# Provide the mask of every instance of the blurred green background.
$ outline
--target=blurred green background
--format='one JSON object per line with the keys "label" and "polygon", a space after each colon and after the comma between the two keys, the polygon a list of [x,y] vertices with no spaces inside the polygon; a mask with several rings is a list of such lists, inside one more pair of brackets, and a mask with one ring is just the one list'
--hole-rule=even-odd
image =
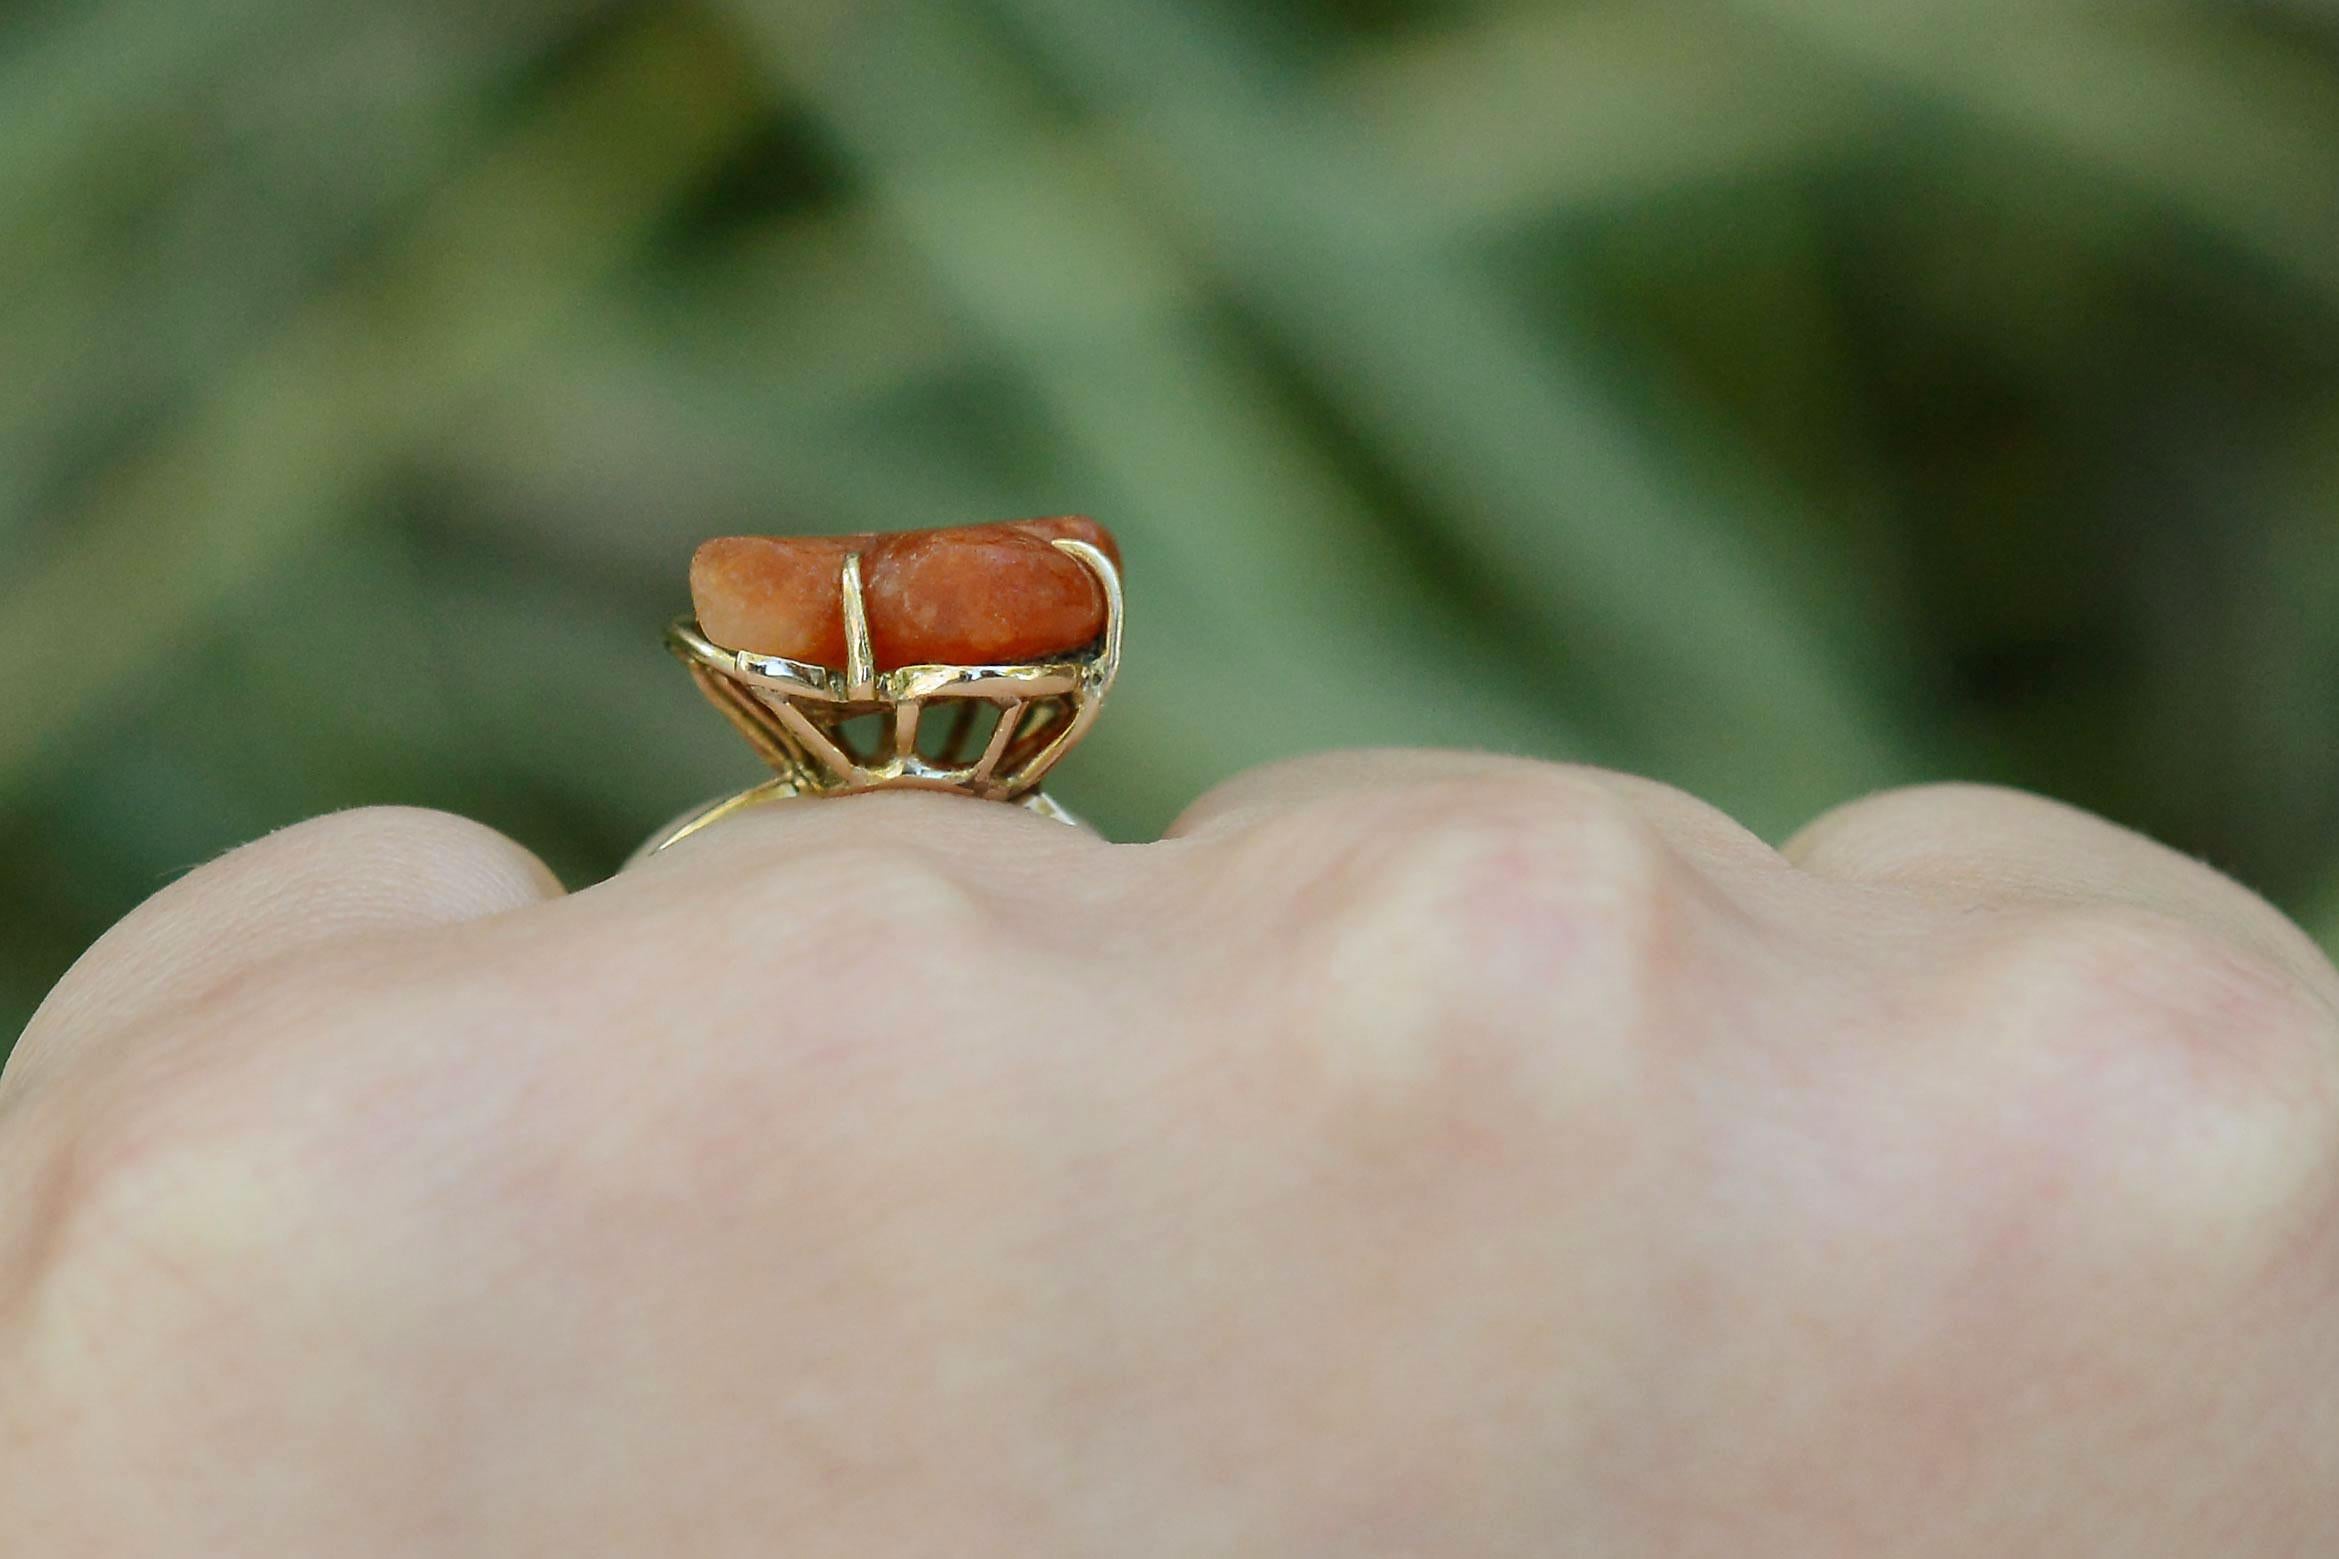
{"label": "blurred green background", "polygon": [[1704,793],[1773,835],[1871,786],[1956,775],[2046,789],[2166,837],[2339,930],[2339,10],[2324,0],[963,0],[505,0],[20,0],[0,20],[0,1036],[107,923],[179,871],[274,826],[326,809],[396,800],[479,815],[588,881],[673,811],[751,778],[752,761],[658,646],[699,537],[1091,512],[1120,530],[1133,594],[1129,666],[1113,709],[1057,788],[1118,835],[1144,835],[1206,783],[1268,756],[1350,742],[1466,743],[1642,769]]}

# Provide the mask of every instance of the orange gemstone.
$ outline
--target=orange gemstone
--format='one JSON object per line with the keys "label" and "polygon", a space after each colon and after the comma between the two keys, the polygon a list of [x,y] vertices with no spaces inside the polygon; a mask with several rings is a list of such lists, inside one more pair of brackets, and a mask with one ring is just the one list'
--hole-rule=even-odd
{"label": "orange gemstone", "polygon": [[1119,563],[1117,544],[1105,528],[1085,518],[1069,517],[900,533],[811,538],[739,537],[708,541],[692,559],[691,584],[701,630],[716,645],[841,668],[847,661],[840,575],[847,554],[861,552],[864,600],[876,664],[882,670],[908,665],[1014,663],[1077,650],[1094,641],[1107,624],[1104,592],[1082,562],[1050,545],[1058,537],[1090,542]]}

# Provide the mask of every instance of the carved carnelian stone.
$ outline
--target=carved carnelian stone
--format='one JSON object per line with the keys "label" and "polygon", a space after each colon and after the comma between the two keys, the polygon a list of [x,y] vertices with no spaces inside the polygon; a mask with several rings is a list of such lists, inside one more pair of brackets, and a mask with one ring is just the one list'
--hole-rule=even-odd
{"label": "carved carnelian stone", "polygon": [[737,537],[707,541],[692,560],[691,585],[701,631],[718,646],[841,668],[847,659],[841,585],[843,562],[850,552],[862,553],[863,595],[876,666],[1015,663],[1081,649],[1096,639],[1107,623],[1104,591],[1082,562],[1050,545],[1057,537],[1087,541],[1118,562],[1118,547],[1107,529],[1085,518],[1067,517],[924,531],[809,538]]}

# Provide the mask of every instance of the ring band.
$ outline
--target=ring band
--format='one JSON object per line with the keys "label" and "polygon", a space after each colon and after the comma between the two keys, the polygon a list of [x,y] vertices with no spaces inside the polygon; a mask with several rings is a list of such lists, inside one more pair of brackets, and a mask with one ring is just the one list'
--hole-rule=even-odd
{"label": "ring band", "polygon": [[[715,824],[766,805],[808,799],[787,781],[775,779],[702,805],[683,815],[640,846],[623,864],[627,870]],[[1033,790],[1009,804],[1072,827],[1087,828],[1086,820],[1042,791]]]}

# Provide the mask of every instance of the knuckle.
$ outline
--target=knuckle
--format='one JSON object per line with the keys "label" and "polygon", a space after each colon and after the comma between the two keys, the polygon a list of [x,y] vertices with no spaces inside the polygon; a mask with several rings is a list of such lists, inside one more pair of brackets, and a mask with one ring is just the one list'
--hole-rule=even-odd
{"label": "knuckle", "polygon": [[292,856],[330,861],[343,873],[372,866],[406,881],[457,881],[481,884],[537,885],[548,877],[546,869],[529,850],[493,828],[455,814],[405,805],[357,808],[304,821],[273,834],[255,847],[273,859]]}
{"label": "knuckle", "polygon": [[1337,852],[1333,883],[1356,916],[1440,927],[1457,934],[1463,947],[1483,937],[1507,938],[1520,932],[1564,937],[1640,935],[1671,882],[1673,863],[1659,836],[1628,804],[1600,786],[1556,777],[1530,779],[1470,780],[1344,803],[1325,821]]}
{"label": "knuckle", "polygon": [[2019,930],[1990,986],[1999,1011],[2014,1015],[2016,1064],[2026,1067],[2040,1132],[2072,1152],[2065,1164],[2136,1227],[2178,1239],[2188,1250],[2209,1242],[2236,1254],[2297,1232],[2329,1206],[2339,1178],[2339,1019],[2279,961],[2191,923],[2148,911],[2095,907],[2055,912]]}
{"label": "knuckle", "polygon": [[936,852],[880,841],[832,840],[806,845],[782,871],[767,875],[749,889],[750,899],[772,898],[806,943],[824,952],[848,953],[857,948],[884,948],[905,936],[949,942],[980,937],[990,922],[982,893],[959,869]]}
{"label": "knuckle", "polygon": [[1807,867],[1828,870],[1850,869],[1885,878],[1954,876],[1967,865],[1967,844],[1976,824],[1997,825],[2046,818],[2066,823],[2077,814],[2061,804],[2012,788],[1969,782],[1937,782],[1882,791],[1845,804],[1811,822],[1786,849]]}
{"label": "knuckle", "polygon": [[1462,781],[1318,803],[1288,820],[1303,838],[1295,887],[1281,897],[1289,956],[1276,960],[1310,1064],[1371,1092],[1437,1096],[1456,1087],[1518,1093],[1549,1103],[1615,1082],[1630,1055],[1671,939],[1681,869],[1657,834],[1625,801],[1596,784],[1553,775]]}
{"label": "knuckle", "polygon": [[147,1035],[142,1050],[125,1049],[116,1073],[122,1086],[141,1098],[153,1078],[172,1073],[176,1054],[200,1051],[207,1036],[232,1035],[246,1066],[307,1055],[313,1036],[333,1026],[339,1014],[406,995],[407,982],[374,945],[358,941],[340,940],[278,953],[233,966],[193,994],[160,1032]]}
{"label": "knuckle", "polygon": [[2279,960],[2199,924],[2145,909],[2094,906],[2048,912],[2016,927],[2002,973],[2016,1005],[2048,1039],[2111,1040],[2168,1048],[2199,1064],[2205,1077],[2286,1085],[2302,1082],[2300,1067],[2322,1072],[2339,1037],[2331,1012]]}
{"label": "knuckle", "polygon": [[24,1229],[21,1298],[44,1331],[69,1337],[114,1332],[136,1320],[200,1314],[225,1322],[241,1310],[233,1297],[251,1274],[284,1275],[287,1264],[312,1243],[325,1210],[313,1176],[289,1160],[284,1134],[156,1089],[128,1089],[48,1138],[33,1175],[32,1222]]}
{"label": "knuckle", "polygon": [[327,838],[343,843],[381,843],[386,845],[452,848],[458,849],[503,842],[503,836],[485,826],[456,814],[428,808],[394,805],[356,807],[299,822],[272,836],[289,840]]}
{"label": "knuckle", "polygon": [[409,1227],[402,1209],[428,1201],[428,1187],[479,1170],[487,1151],[457,1128],[498,1111],[521,1080],[504,1047],[451,1044],[441,982],[417,982],[412,965],[357,945],[341,945],[240,969],[138,1041],[92,1056],[70,1085],[40,1099],[40,1113],[59,1112],[41,1157],[44,1282],[82,1299],[131,1296],[161,1285],[175,1301],[217,1310],[258,1283],[277,1293],[323,1273],[318,1261],[356,1249],[345,1237],[353,1228]]}

